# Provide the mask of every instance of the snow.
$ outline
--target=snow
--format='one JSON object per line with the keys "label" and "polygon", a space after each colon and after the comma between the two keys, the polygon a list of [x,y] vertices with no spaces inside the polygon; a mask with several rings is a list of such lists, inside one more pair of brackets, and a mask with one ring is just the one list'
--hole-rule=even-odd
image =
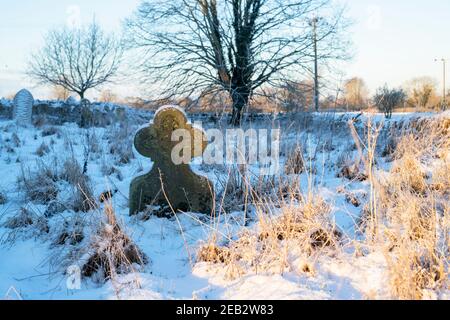
{"label": "snow", "polygon": [[188,117],[184,109],[181,107],[177,105],[163,105],[165,106],[161,106],[155,113],[154,117],[156,118],[158,114],[171,109],[175,109],[182,113],[185,117],[187,120],[188,118]]}
{"label": "snow", "polygon": [[[127,164],[116,165],[124,178],[121,182],[115,175],[105,178],[101,173],[102,157],[94,157],[89,161],[88,174],[92,180],[96,197],[110,186],[119,189],[113,200],[114,208],[127,233],[151,260],[149,264],[134,273],[119,276],[116,282],[109,281],[103,285],[84,279],[79,290],[68,289],[66,285],[67,275],[50,262],[59,250],[52,245],[48,235],[31,237],[23,235],[13,242],[0,244],[0,297],[19,299],[250,299],[351,299],[384,298],[388,296],[385,276],[386,262],[381,254],[358,256],[349,250],[343,250],[332,256],[324,256],[311,263],[314,267],[314,276],[293,270],[278,275],[250,273],[236,279],[228,279],[224,267],[196,261],[195,255],[199,246],[211,236],[211,230],[218,226],[224,238],[233,238],[243,227],[243,212],[233,212],[212,223],[199,214],[192,213],[180,215],[178,219],[164,219],[152,217],[147,221],[140,221],[128,215],[128,196],[130,181],[136,176],[151,169],[151,161],[135,152],[136,158]],[[34,168],[39,157],[34,151],[44,142],[51,147],[51,154],[43,156],[43,160],[50,159],[56,154],[61,160],[68,156],[67,140],[71,140],[76,158],[81,162],[84,156],[83,143],[86,131],[71,123],[59,128],[62,133],[60,138],[53,136],[41,137],[41,129],[29,128],[17,128],[12,121],[0,120],[1,143],[0,158],[0,191],[7,195],[8,202],[0,207],[0,223],[17,212],[23,204],[43,215],[46,206],[24,202],[21,190],[17,189],[16,181],[22,169],[28,167]],[[355,222],[361,211],[345,201],[345,195],[337,191],[344,183],[329,166],[329,162],[335,162],[342,148],[333,152],[330,159],[319,160],[323,165],[317,169],[318,191],[331,205],[334,219],[345,234],[351,238],[356,237]],[[345,188],[363,197],[368,189],[367,183],[345,182]],[[14,134],[19,137],[21,144],[12,154],[5,151],[6,140]],[[217,184],[217,174],[214,170],[205,172],[200,164],[194,164],[194,171],[205,175]],[[89,131],[99,137],[101,145],[108,143],[104,138],[109,128],[96,128]],[[418,116],[413,114],[394,115],[393,121],[408,120]],[[10,230],[0,226],[0,240],[4,240]],[[308,185],[308,176],[304,174],[300,177],[302,188]],[[350,118],[357,114],[335,114],[332,116]],[[292,264],[300,267],[305,262],[295,258]],[[295,140],[299,137],[285,137],[284,141]],[[110,163],[114,160],[107,155],[106,162]],[[51,228],[62,220],[52,221]],[[71,212],[65,212],[60,216],[68,216]],[[381,115],[374,118],[382,122]]]}

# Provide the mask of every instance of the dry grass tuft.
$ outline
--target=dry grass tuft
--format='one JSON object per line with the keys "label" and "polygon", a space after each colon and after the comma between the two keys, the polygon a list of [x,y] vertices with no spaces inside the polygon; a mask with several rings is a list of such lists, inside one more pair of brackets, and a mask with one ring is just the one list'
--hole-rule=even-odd
{"label": "dry grass tuft", "polygon": [[114,164],[119,165],[128,164],[134,157],[133,148],[132,150],[133,142],[133,138],[136,130],[135,126],[130,124],[129,121],[122,121],[119,125],[115,125],[110,127],[106,133],[105,137],[108,143],[109,149],[107,150],[115,159]]}
{"label": "dry grass tuft", "polygon": [[59,139],[61,136],[61,132],[57,127],[53,126],[48,126],[44,128],[43,128],[41,133],[42,137],[46,137],[56,135]]}
{"label": "dry grass tuft", "polygon": [[90,246],[92,252],[89,257],[83,265],[82,270],[82,274],[87,277],[91,277],[95,275],[104,281],[115,278],[119,274],[134,272],[135,270],[134,263],[142,266],[148,262],[147,258],[133,242],[124,232],[116,217],[114,210],[110,202],[106,202],[104,208],[104,221],[102,221],[96,234],[92,239]]}
{"label": "dry grass tuft", "polygon": [[388,265],[388,273],[391,292],[395,298],[405,300],[419,300],[424,298],[424,290],[429,290],[437,292],[445,287],[448,275],[448,261],[446,267],[445,258],[441,253],[435,251],[434,248],[429,248],[427,241],[416,243],[407,238],[397,241],[396,248],[391,252],[386,254]]}
{"label": "dry grass tuft", "polygon": [[18,186],[20,190],[24,192],[26,200],[33,201],[44,204],[56,199],[58,192],[57,180],[59,180],[56,159],[50,163],[46,163],[42,161],[37,161],[37,168],[32,171],[28,168],[26,169],[22,167],[21,174],[18,178]]}
{"label": "dry grass tuft", "polygon": [[44,143],[46,142],[42,142],[42,143],[37,149],[35,153],[40,157],[42,157],[50,152],[50,149],[47,144]]}
{"label": "dry grass tuft", "polygon": [[61,174],[61,178],[71,184],[73,188],[73,193],[69,202],[69,207],[76,212],[88,212],[97,208],[97,204],[94,197],[92,187],[89,178],[83,171],[80,164],[74,157],[70,157],[64,162],[63,167]]}
{"label": "dry grass tuft", "polygon": [[35,236],[37,237],[44,234],[48,234],[50,230],[47,220],[36,212],[22,206],[15,215],[7,218],[5,222],[0,225],[3,227],[9,229],[9,231],[2,235],[0,243],[5,244],[11,244],[15,243],[19,239],[28,239]]}
{"label": "dry grass tuft", "polygon": [[426,190],[427,186],[426,179],[426,175],[424,171],[421,167],[419,161],[410,153],[406,153],[403,157],[395,162],[391,170],[390,183],[393,189],[400,192],[409,190],[416,193],[420,194],[424,194]]}
{"label": "dry grass tuft", "polygon": [[34,217],[32,213],[28,210],[25,208],[21,208],[18,214],[7,219],[3,225],[3,227],[10,228],[8,229],[13,229],[24,228],[30,226],[34,223]]}
{"label": "dry grass tuft", "polygon": [[447,157],[445,157],[442,163],[435,168],[432,173],[432,180],[431,189],[436,192],[448,197],[450,192],[450,161],[447,160]]}
{"label": "dry grass tuft", "polygon": [[206,245],[201,247],[197,255],[197,258],[199,262],[219,263],[225,263],[225,262],[230,260],[231,256],[231,253],[229,248],[225,247],[220,247],[214,244],[214,242],[211,242]]}
{"label": "dry grass tuft", "polygon": [[303,156],[303,152],[301,146],[297,145],[293,151],[288,155],[285,165],[285,173],[288,175],[296,174],[300,174],[304,172],[305,170],[305,161]]}
{"label": "dry grass tuft", "polygon": [[62,230],[57,233],[57,236],[53,242],[53,244],[58,246],[69,245],[74,246],[82,242],[85,238],[83,228],[84,230],[84,223],[82,219],[80,219],[78,215],[74,215],[70,220],[64,222]]}

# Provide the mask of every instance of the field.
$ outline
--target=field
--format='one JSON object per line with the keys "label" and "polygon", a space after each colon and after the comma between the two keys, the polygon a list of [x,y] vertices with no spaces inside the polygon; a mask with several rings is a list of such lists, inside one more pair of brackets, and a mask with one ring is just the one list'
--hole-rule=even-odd
{"label": "field", "polygon": [[[165,208],[154,208],[131,218],[128,213],[129,186],[132,179],[151,168],[151,161],[137,153],[132,146],[135,131],[153,118],[152,112],[101,104],[96,105],[92,125],[80,129],[70,112],[60,114],[62,102],[42,103],[35,113],[33,127],[21,128],[7,118],[10,102],[2,101],[0,124],[0,296],[9,299],[449,299],[450,163],[450,113],[397,113],[388,121],[381,114],[335,113],[303,113],[291,115],[260,115],[247,120],[242,126],[250,128],[277,128],[281,129],[280,170],[276,176],[258,176],[257,166],[209,165],[194,161],[191,168],[213,181],[215,191],[215,210],[210,216],[197,213],[172,213]],[[215,115],[188,115],[193,120],[201,120],[205,128],[227,129],[226,121]]]}

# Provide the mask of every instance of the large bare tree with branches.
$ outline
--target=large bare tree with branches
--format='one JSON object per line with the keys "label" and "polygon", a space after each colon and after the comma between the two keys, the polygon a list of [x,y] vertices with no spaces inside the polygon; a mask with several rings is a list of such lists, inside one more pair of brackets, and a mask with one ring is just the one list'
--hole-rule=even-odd
{"label": "large bare tree with branches", "polygon": [[113,77],[117,75],[123,52],[121,43],[111,35],[106,35],[94,20],[89,26],[82,28],[70,28],[66,27],[56,30],[50,31],[46,38],[45,45],[37,53],[33,54],[29,64],[28,73],[31,77],[43,84],[50,84],[54,86],[58,86],[72,92],[76,93],[83,99],[87,90],[98,87],[113,80]]}
{"label": "large bare tree with branches", "polygon": [[[211,94],[212,92],[225,91],[229,93],[233,106],[231,122],[235,125],[239,124],[245,108],[253,95],[264,90],[267,86],[279,84],[311,71],[314,59],[314,41],[318,46],[318,59],[324,60],[343,57],[343,49],[346,45],[341,38],[343,27],[342,11],[332,7],[332,0],[147,0],[142,2],[133,16],[125,22],[128,30],[130,48],[139,48],[141,53],[139,66],[150,81],[160,85],[162,94],[183,96]],[[311,21],[316,15],[322,15],[317,25],[313,36]]]}

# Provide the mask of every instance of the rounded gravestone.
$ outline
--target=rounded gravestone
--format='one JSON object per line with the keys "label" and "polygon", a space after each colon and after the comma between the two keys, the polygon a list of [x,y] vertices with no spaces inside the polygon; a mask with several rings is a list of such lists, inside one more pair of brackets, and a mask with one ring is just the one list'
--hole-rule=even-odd
{"label": "rounded gravestone", "polygon": [[72,96],[69,96],[66,100],[66,104],[72,106],[72,105],[76,105],[77,104],[77,100]]}
{"label": "rounded gravestone", "polygon": [[17,123],[17,124],[26,126],[32,124],[32,111],[34,99],[31,93],[25,89],[21,89],[16,95],[14,99],[13,106],[13,118]]}

